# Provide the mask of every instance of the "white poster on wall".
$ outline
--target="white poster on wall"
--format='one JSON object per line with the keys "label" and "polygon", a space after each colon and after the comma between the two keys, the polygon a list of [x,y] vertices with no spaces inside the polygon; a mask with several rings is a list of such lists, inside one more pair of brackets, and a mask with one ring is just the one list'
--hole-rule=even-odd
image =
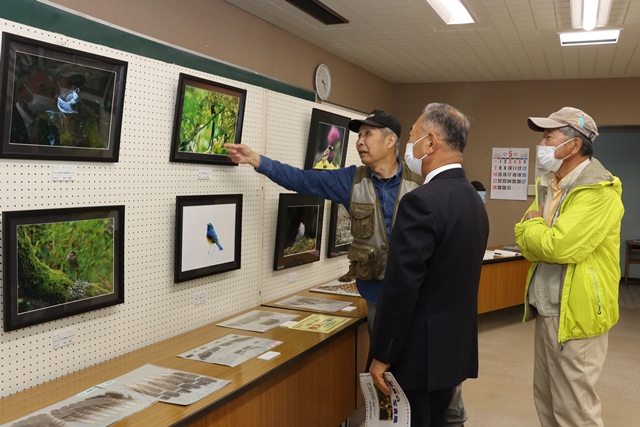
{"label": "white poster on wall", "polygon": [[529,168],[529,148],[494,148],[492,150],[492,166],[490,195],[490,199],[516,200],[527,200],[527,188]]}

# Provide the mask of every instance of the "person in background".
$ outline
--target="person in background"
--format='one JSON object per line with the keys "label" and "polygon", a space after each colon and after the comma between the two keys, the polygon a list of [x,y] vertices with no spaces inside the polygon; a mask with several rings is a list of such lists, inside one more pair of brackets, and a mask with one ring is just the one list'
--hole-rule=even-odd
{"label": "person in background", "polygon": [[477,305],[478,287],[489,230],[489,223],[485,208],[475,189],[466,178],[461,165],[470,125],[467,116],[448,104],[433,103],[428,105],[412,127],[405,160],[409,169],[424,176],[424,185],[403,197],[398,208],[396,224],[392,233],[393,245],[390,254],[371,341],[369,370],[376,385],[384,393],[389,395],[390,391],[383,376],[386,371],[392,372],[411,404],[411,427],[442,426],[455,388],[468,378],[478,377],[478,320]]}
{"label": "person in background", "polygon": [[537,164],[547,172],[536,181],[536,198],[520,222],[515,225],[516,242],[524,257],[532,263],[527,277],[524,322],[536,318],[534,341],[534,399],[540,423],[545,427],[602,426],[601,403],[595,388],[606,358],[608,343],[608,331],[616,324],[619,317],[618,294],[620,275],[620,230],[624,209],[621,199],[621,182],[593,158],[593,143],[598,134],[596,123],[589,115],[576,108],[565,107],[545,118],[528,117],[528,127],[544,135],[537,149]]}
{"label": "person in background", "polygon": [[14,86],[15,102],[12,109],[10,143],[17,144],[56,145],[57,137],[57,129],[50,123],[48,111],[55,109],[55,92],[53,78],[43,69],[34,67],[25,72],[22,76],[18,77]]}
{"label": "person in background", "polygon": [[478,181],[471,181],[472,186],[475,188],[481,198],[484,204],[485,203],[486,205],[486,190],[482,183]]}
{"label": "person in background", "polygon": [[390,238],[399,200],[422,183],[422,177],[406,168],[398,156],[401,125],[396,117],[382,110],[374,110],[363,120],[351,120],[348,125],[350,130],[358,133],[356,148],[364,166],[351,166],[334,170],[302,170],[259,155],[243,144],[225,144],[228,154],[234,163],[249,164],[273,181],[285,188],[302,194],[329,199],[344,206],[350,214],[352,242],[347,256],[350,262],[349,274],[356,277],[356,285],[361,296],[366,300],[368,308],[367,320],[370,333],[372,329],[391,242]]}

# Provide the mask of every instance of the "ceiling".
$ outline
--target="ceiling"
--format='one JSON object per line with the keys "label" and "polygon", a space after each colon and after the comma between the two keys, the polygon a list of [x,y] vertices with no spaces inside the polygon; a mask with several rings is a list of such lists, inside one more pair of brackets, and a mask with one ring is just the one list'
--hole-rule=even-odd
{"label": "ceiling", "polygon": [[640,77],[640,0],[614,0],[607,29],[622,29],[618,43],[598,46],[581,46],[561,47],[557,33],[571,30],[569,0],[463,0],[477,23],[471,24],[446,26],[425,0],[323,0],[324,4],[351,22],[345,24],[326,26],[283,0],[226,0],[231,3],[277,26],[366,69],[392,83],[491,81],[631,77]]}

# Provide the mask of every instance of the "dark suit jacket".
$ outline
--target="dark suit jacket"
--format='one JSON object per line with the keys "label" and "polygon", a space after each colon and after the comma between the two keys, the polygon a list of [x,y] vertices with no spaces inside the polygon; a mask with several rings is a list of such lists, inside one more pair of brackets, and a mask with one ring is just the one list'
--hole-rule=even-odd
{"label": "dark suit jacket", "polygon": [[390,369],[403,389],[431,391],[454,387],[466,379],[477,377],[478,367],[478,347],[477,302],[478,286],[489,230],[489,222],[483,202],[477,192],[467,180],[462,169],[456,168],[439,173],[430,182],[407,194],[401,200],[392,234],[390,255],[376,317],[369,357],[392,365]]}

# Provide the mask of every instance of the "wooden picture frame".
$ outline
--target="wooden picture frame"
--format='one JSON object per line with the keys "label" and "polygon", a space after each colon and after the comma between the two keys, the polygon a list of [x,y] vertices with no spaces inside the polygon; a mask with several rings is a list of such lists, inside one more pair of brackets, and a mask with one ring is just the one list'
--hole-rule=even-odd
{"label": "wooden picture frame", "polygon": [[322,110],[314,108],[312,112],[306,157],[305,160],[304,169],[336,169],[344,167],[346,159],[347,148],[349,136],[348,124],[351,119]]}
{"label": "wooden picture frame", "polygon": [[274,259],[274,271],[297,266],[312,262],[319,261],[320,257],[324,204],[324,199],[299,194],[281,193],[279,199],[278,213]]}
{"label": "wooden picture frame", "polygon": [[238,166],[229,157],[223,145],[227,143],[239,144],[241,140],[247,90],[211,81],[181,73],[179,77],[178,92],[176,101],[173,134],[170,157],[171,162],[199,163]]}
{"label": "wooden picture frame", "polygon": [[242,194],[222,195],[176,196],[176,236],[174,282],[178,283],[202,277],[234,270],[241,268],[241,240],[242,218]]}
{"label": "wooden picture frame", "polygon": [[0,157],[9,158],[105,162],[118,162],[127,62],[84,52],[3,32],[1,64],[2,78],[0,97],[3,103],[0,113],[0,123],[3,130]]}
{"label": "wooden picture frame", "polygon": [[124,303],[124,228],[125,206],[107,206],[3,212],[3,283],[4,305],[4,330],[9,331],[114,305]]}
{"label": "wooden picture frame", "polygon": [[327,258],[332,258],[340,256],[347,255],[353,238],[351,234],[351,220],[348,212],[344,206],[335,202],[331,202],[331,206],[327,250]]}

